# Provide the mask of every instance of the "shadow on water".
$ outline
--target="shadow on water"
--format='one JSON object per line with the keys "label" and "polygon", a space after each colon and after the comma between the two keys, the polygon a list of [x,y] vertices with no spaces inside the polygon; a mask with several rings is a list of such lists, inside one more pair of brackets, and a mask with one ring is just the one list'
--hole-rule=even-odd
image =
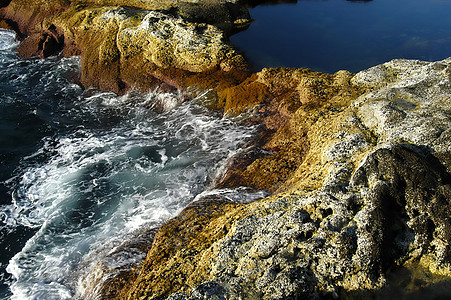
{"label": "shadow on water", "polygon": [[[289,4],[295,4],[299,1],[297,0],[265,0],[261,1],[257,0],[249,0],[251,1],[247,1],[247,5],[252,8],[259,6],[270,5]],[[322,0],[318,0],[320,1]]]}
{"label": "shadow on water", "polygon": [[5,271],[6,267],[11,257],[20,251],[28,240],[36,233],[37,229],[30,228],[23,226],[19,226],[11,230],[9,228],[1,226],[0,231],[0,245],[9,245],[2,248],[1,252],[0,265],[0,299],[8,299],[11,294],[9,290],[9,285],[6,283],[12,280],[12,276]]}
{"label": "shadow on water", "polygon": [[[264,5],[270,5],[289,4],[295,4],[299,2],[307,1],[310,2],[315,1],[322,2],[326,2],[329,0],[265,0],[261,1],[257,0],[251,0],[246,2],[248,5],[253,8],[257,6]],[[370,2],[374,0],[347,0],[345,1],[354,2]]]}

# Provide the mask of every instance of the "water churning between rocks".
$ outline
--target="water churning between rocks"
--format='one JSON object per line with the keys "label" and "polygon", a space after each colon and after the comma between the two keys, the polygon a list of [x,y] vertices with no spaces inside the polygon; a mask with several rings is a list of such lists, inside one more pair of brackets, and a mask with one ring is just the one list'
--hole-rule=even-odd
{"label": "water churning between rocks", "polygon": [[[146,94],[131,92],[123,96],[91,89],[85,90],[75,83],[80,71],[80,62],[78,57],[20,60],[15,53],[17,45],[14,33],[0,30],[0,241],[2,249],[0,299],[68,299],[77,295],[78,276],[85,276],[89,270],[80,271],[80,265],[89,266],[86,260],[92,260],[96,253],[104,253],[105,245],[115,246],[141,227],[156,227],[177,214],[190,203],[204,194],[218,193],[232,201],[248,202],[265,196],[261,193],[242,189],[213,191],[212,183],[226,160],[246,147],[255,132],[255,128],[235,122],[209,111],[198,103],[199,99],[184,100],[178,93],[156,90]],[[132,251],[116,259],[116,265],[132,263],[144,257],[145,253]]]}

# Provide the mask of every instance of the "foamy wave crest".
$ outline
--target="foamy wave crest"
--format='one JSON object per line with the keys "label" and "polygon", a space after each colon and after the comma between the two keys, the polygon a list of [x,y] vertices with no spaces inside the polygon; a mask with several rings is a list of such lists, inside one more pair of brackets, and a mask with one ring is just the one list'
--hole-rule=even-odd
{"label": "foamy wave crest", "polygon": [[16,34],[14,31],[3,29],[0,28],[0,51],[10,50],[15,48],[17,47],[19,43],[16,39]]}
{"label": "foamy wave crest", "polygon": [[[87,91],[67,113],[75,115],[74,119],[82,124],[69,133],[46,139],[41,149],[27,159],[32,159],[46,154],[47,160],[43,163],[28,167],[22,174],[13,195],[13,204],[3,209],[4,223],[11,227],[19,225],[36,228],[37,232],[11,260],[6,270],[16,278],[11,287],[15,299],[63,299],[74,297],[78,280],[73,274],[93,274],[97,261],[105,258],[118,245],[113,241],[123,240],[144,226],[156,227],[178,213],[198,195],[205,191],[222,162],[234,155],[251,139],[254,130],[210,113],[206,109],[191,102],[185,104],[178,93],[158,95],[158,90],[145,95],[134,93],[119,97],[111,93],[91,93]],[[130,264],[144,257],[143,253],[132,249],[115,256],[114,263],[118,266]],[[238,196],[249,192],[242,190],[215,191],[235,201],[248,202],[264,195],[257,193],[247,196]],[[165,112],[156,114],[149,102],[164,102]],[[106,245],[112,245],[103,251],[98,251]],[[83,290],[76,295],[86,294]],[[79,265],[84,265],[82,272]]]}

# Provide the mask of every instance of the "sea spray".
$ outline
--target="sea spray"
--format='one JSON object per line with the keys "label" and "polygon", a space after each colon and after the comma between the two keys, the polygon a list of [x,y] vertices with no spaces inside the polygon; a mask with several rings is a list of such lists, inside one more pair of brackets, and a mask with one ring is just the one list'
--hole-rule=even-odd
{"label": "sea spray", "polygon": [[[251,141],[256,129],[224,118],[220,114],[209,111],[194,99],[186,101],[179,93],[156,90],[145,94],[133,91],[123,96],[91,89],[83,90],[71,80],[80,73],[79,58],[58,58],[21,60],[15,56],[13,40],[9,37],[2,45],[2,66],[9,74],[3,73],[2,104],[14,113],[14,120],[31,120],[27,132],[21,132],[24,141],[33,134],[26,151],[15,153],[8,179],[1,183],[7,190],[0,208],[2,233],[9,233],[1,241],[10,259],[6,269],[12,276],[9,285],[12,299],[67,299],[79,295],[79,277],[90,273],[97,263],[117,248],[119,244],[144,228],[155,228],[178,213],[202,193],[214,193],[211,185],[223,162],[237,153]],[[248,202],[263,196],[264,194],[242,189],[216,191],[232,200]],[[116,256],[114,263],[118,266],[134,264],[145,256],[142,252],[131,249]],[[17,245],[11,245],[13,235],[18,241]],[[20,105],[27,109],[16,109]]]}

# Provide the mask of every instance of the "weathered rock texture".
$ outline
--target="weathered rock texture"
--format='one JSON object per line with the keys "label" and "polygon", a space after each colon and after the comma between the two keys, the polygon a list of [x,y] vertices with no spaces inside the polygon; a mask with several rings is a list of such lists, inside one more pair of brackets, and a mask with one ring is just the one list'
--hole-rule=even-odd
{"label": "weathered rock texture", "polygon": [[[451,272],[451,145],[450,140],[451,58],[433,63],[409,60],[395,60],[355,74],[343,71],[330,75],[303,69],[266,69],[250,76],[244,59],[227,43],[227,36],[249,22],[249,16],[242,3],[221,0],[193,1],[186,0],[126,1],[7,0],[0,2],[0,18],[9,21],[0,26],[13,28],[28,36],[19,47],[20,55],[46,57],[60,52],[64,55],[82,55],[82,84],[124,93],[129,87],[144,88],[164,83],[193,95],[206,88],[213,89],[203,97],[206,105],[224,109],[225,114],[233,116],[245,113],[249,121],[263,124],[268,135],[246,155],[230,159],[230,171],[217,181],[219,187],[245,185],[274,192],[274,196],[249,204],[235,204],[219,199],[205,199],[188,207],[177,217],[167,222],[155,233],[143,233],[138,244],[120,246],[118,252],[106,253],[103,262],[89,262],[93,272],[79,281],[78,296],[85,299],[97,297],[98,292],[106,298],[137,299],[169,298],[174,299],[287,299],[366,296],[398,288],[411,296],[421,287],[439,284],[449,296]],[[148,256],[140,266],[111,264],[116,255],[127,253],[126,248]]]}
{"label": "weathered rock texture", "polygon": [[177,88],[186,87],[185,80],[201,72],[212,72],[221,77],[237,77],[239,81],[248,74],[245,59],[228,44],[227,36],[250,21],[247,9],[236,2],[213,0],[199,2],[185,1],[89,1],[39,1],[13,0],[0,10],[0,17],[14,22],[14,27],[28,37],[19,46],[19,54],[24,57],[38,56],[45,57],[62,52],[64,56],[81,55],[82,67],[81,82],[86,86],[92,86],[121,93],[131,87],[146,89],[165,82]]}
{"label": "weathered rock texture", "polygon": [[264,124],[267,131],[273,131],[274,135],[260,150],[260,156],[245,169],[237,169],[228,173],[222,180],[219,186],[238,186],[244,184],[259,189],[274,191],[286,188],[285,182],[291,177],[302,163],[311,146],[308,134],[312,128],[323,115],[338,112],[348,106],[352,100],[362,93],[359,87],[352,86],[350,82],[352,74],[346,71],[340,71],[333,75],[316,72],[306,69],[290,69],[279,68],[275,69],[265,69],[249,78],[240,85],[225,90],[225,112],[232,115],[244,112],[252,108],[255,115],[251,117]]}
{"label": "weathered rock texture", "polygon": [[306,70],[266,69],[235,89],[242,89],[245,95],[257,95],[252,100],[232,105],[239,111],[254,105],[254,112],[264,114],[261,120],[284,119],[274,126],[275,133],[266,145],[280,145],[262,159],[274,159],[274,163],[298,151],[287,174],[284,168],[269,170],[262,168],[269,165],[258,160],[246,167],[244,172],[258,176],[261,171],[277,177],[271,190],[279,192],[268,198],[248,204],[232,204],[210,199],[193,206],[176,218],[166,223],[155,236],[154,243],[136,277],[120,291],[120,299],[151,299],[160,297],[171,299],[303,299],[397,295],[413,297],[426,288],[440,296],[448,295],[451,288],[451,233],[450,118],[451,88],[450,77],[451,63],[450,59],[432,63],[408,60],[395,60],[353,75],[346,72],[330,75],[314,73]]}

